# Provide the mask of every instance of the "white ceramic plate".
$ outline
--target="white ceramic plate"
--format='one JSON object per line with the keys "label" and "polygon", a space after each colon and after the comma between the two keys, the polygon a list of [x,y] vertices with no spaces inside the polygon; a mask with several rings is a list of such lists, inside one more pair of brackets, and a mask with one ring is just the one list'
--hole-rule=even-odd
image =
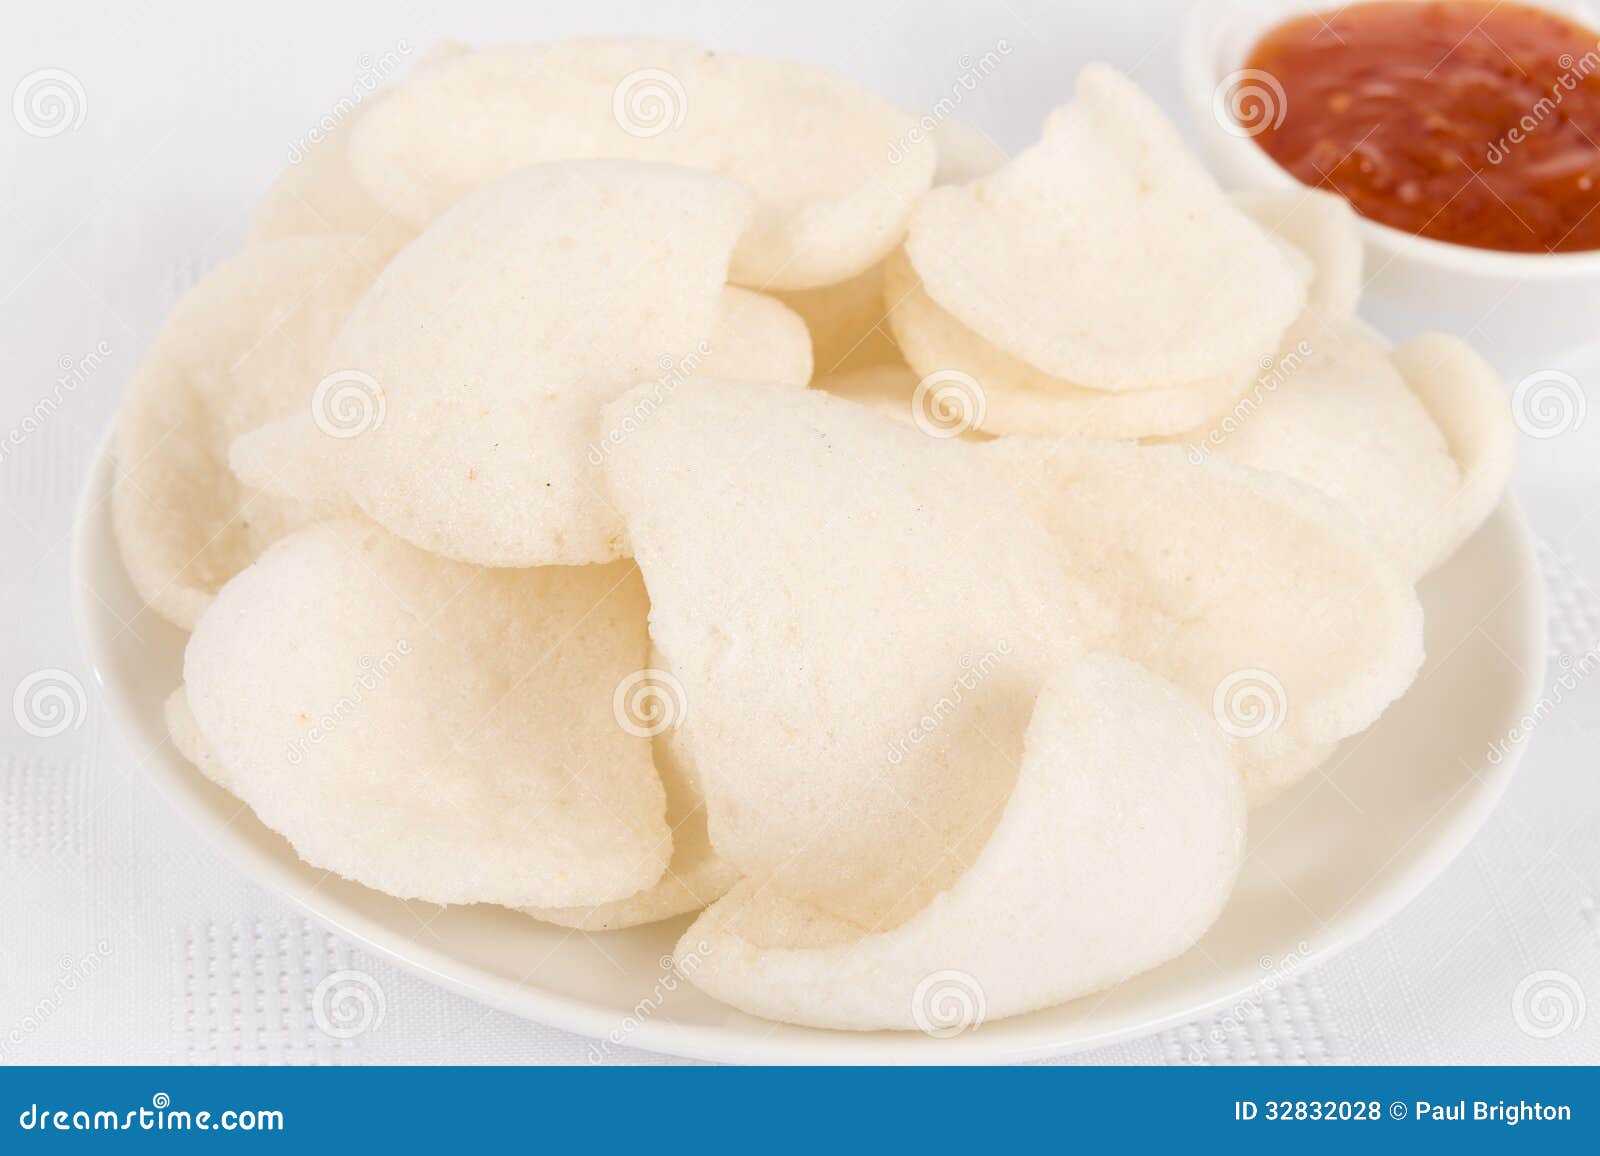
{"label": "white ceramic plate", "polygon": [[1459,554],[1423,584],[1428,662],[1417,684],[1371,731],[1346,743],[1322,774],[1251,817],[1250,856],[1228,908],[1199,945],[1175,961],[1101,995],[939,1039],[915,1033],[841,1033],[774,1024],[741,1014],[668,977],[665,960],[688,919],[590,937],[487,906],[443,908],[400,901],[309,867],[244,807],[197,772],[168,743],[161,704],[180,680],[183,634],[144,611],[123,570],[112,534],[109,504],[113,462],[102,448],[79,509],[74,549],[75,604],[88,659],[115,718],[152,779],[238,868],[348,937],[439,984],[501,1009],[604,1041],[591,1052],[597,1058],[622,1045],[709,1059],[778,1063],[967,1063],[1048,1057],[1145,1034],[1231,1002],[1359,939],[1406,904],[1462,850],[1505,789],[1518,752],[1491,759],[1491,753],[1539,694],[1544,661],[1541,585],[1526,522],[1509,500]]}

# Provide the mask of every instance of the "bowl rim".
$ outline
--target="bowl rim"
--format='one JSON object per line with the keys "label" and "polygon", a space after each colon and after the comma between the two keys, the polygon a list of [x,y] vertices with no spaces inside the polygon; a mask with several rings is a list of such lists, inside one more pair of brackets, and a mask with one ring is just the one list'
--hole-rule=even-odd
{"label": "bowl rim", "polygon": [[[1191,0],[1183,21],[1179,44],[1179,80],[1194,128],[1208,143],[1228,149],[1250,169],[1256,182],[1283,188],[1308,188],[1248,136],[1227,132],[1214,120],[1213,97],[1221,79],[1244,64],[1235,59],[1225,73],[1220,51],[1224,34],[1246,22],[1268,28],[1292,15],[1357,7],[1368,0],[1340,4],[1335,0]],[[1447,271],[1519,281],[1562,282],[1600,276],[1600,250],[1560,253],[1528,253],[1479,248],[1421,236],[1357,214],[1357,221],[1364,239],[1390,259],[1403,259]],[[1574,18],[1594,18],[1591,9],[1577,0],[1517,0],[1523,4],[1550,9]],[[1269,11],[1275,18],[1262,19]],[[1423,4],[1430,0],[1406,0]]]}
{"label": "bowl rim", "polygon": [[[593,1040],[605,1040],[618,1024],[613,1010],[551,988],[514,981],[419,939],[403,939],[374,916],[326,892],[308,891],[292,866],[227,827],[220,827],[190,784],[203,777],[166,740],[165,722],[139,769],[194,830],[230,866],[310,918],[398,968],[485,1006]],[[695,1025],[645,1018],[625,1038],[626,1047],[702,1061],[786,1065],[925,1065],[1004,1064],[1044,1060],[1137,1039],[1207,1016],[1258,989],[1259,980],[1238,988],[1216,989],[1183,1006],[1088,1036],[999,1044],[977,1032],[961,1034],[958,1042],[896,1032],[886,1044],[877,1034],[802,1028],[803,1035],[777,1038],[734,1025]],[[97,554],[108,554],[122,566],[108,510],[115,470],[113,435],[108,433],[100,443],[75,504],[69,563],[73,619],[83,656],[120,740],[131,754],[152,730],[122,683],[108,675],[110,644],[97,620],[107,614],[86,578]],[[1318,967],[1356,945],[1405,909],[1463,853],[1504,797],[1528,744],[1512,745],[1502,760],[1478,770],[1482,785],[1418,855],[1399,865],[1367,902],[1329,924],[1296,964],[1297,970]],[[1549,652],[1543,582],[1524,583],[1523,627],[1531,633],[1537,658],[1520,684],[1517,716],[1530,714],[1544,692]],[[1519,504],[1509,492],[1485,523],[1502,521],[1524,574],[1538,575],[1535,537]]]}

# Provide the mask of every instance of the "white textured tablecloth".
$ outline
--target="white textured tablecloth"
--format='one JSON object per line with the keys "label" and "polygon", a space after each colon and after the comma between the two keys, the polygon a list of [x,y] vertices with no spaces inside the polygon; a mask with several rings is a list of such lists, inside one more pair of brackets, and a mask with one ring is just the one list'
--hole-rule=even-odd
{"label": "white textured tablecloth", "polygon": [[[959,99],[958,115],[1013,149],[1026,142],[1081,62],[1098,56],[1124,67],[1179,114],[1173,72],[1178,4],[899,4],[868,0],[799,5],[456,2],[426,15],[392,3],[324,4],[283,0],[260,6],[35,5],[13,14],[0,45],[0,79],[8,93],[45,70],[60,70],[73,127],[42,137],[0,113],[0,430],[23,435],[0,440],[0,693],[0,1036],[0,1061],[391,1062],[584,1062],[588,1041],[485,1009],[369,957],[302,917],[227,867],[146,783],[91,692],[76,725],[52,736],[18,725],[8,701],[36,672],[59,670],[91,688],[72,627],[66,563],[74,497],[131,372],[176,295],[238,244],[251,206],[303,133],[401,44],[413,51],[446,34],[479,43],[586,31],[669,35],[826,63],[872,84],[909,109],[933,108],[977,58],[1005,43],[1001,66]],[[1395,921],[1333,962],[1295,974],[1213,1019],[1078,1058],[1106,1062],[1359,1061],[1522,1062],[1600,1059],[1600,678],[1565,697],[1539,726],[1505,802],[1466,853]],[[1554,438],[1523,437],[1517,490],[1538,532],[1551,591],[1553,654],[1576,657],[1600,641],[1600,411]],[[382,1016],[352,1036],[313,1013],[316,987],[346,969],[370,974],[383,996]],[[1510,381],[1543,368],[1570,373],[1600,409],[1600,351],[1529,365],[1501,364]],[[652,1062],[660,1058],[619,1049],[612,1060]],[[1598,319],[1600,301],[1573,300]]]}

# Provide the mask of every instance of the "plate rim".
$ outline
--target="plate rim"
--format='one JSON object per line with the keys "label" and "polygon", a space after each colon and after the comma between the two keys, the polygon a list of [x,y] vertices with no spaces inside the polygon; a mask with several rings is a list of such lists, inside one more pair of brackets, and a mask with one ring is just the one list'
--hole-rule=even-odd
{"label": "plate rim", "polygon": [[[394,966],[480,1004],[595,1041],[606,1040],[619,1023],[616,1011],[530,983],[510,980],[417,939],[402,939],[373,919],[325,892],[309,894],[290,866],[241,838],[228,836],[183,780],[197,773],[172,746],[163,729],[162,739],[144,757],[143,773],[195,831],[234,869],[319,923]],[[1030,1045],[990,1045],[979,1033],[964,1033],[961,1048],[913,1033],[898,1033],[886,1044],[881,1033],[816,1030],[777,1042],[740,1028],[690,1025],[645,1018],[629,1030],[624,1046],[693,1060],[755,1064],[931,1064],[1016,1063],[1054,1058],[1144,1037],[1199,1018],[1259,987],[1258,980],[1172,1012],[1106,1031]],[[1297,970],[1316,967],[1351,949],[1414,902],[1463,852],[1498,807],[1529,743],[1513,745],[1499,763],[1475,769],[1485,784],[1427,846],[1427,852],[1399,868],[1377,897],[1324,925],[1315,945],[1296,961]],[[86,592],[85,569],[97,544],[90,531],[101,512],[108,527],[114,464],[114,425],[101,439],[74,506],[69,569],[73,621],[81,652],[120,740],[130,755],[150,728],[120,683],[106,677],[107,660]],[[1523,677],[1517,716],[1529,714],[1544,691],[1549,655],[1545,593],[1532,529],[1520,504],[1509,489],[1485,523],[1504,517],[1516,547],[1516,569],[1538,580],[1527,585],[1527,616],[1538,660]],[[120,551],[113,539],[109,550],[121,567]]]}

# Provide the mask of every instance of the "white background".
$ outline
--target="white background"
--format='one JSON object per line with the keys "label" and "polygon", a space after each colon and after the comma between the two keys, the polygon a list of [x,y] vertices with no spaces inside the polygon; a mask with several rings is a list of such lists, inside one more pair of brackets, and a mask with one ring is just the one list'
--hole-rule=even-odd
{"label": "white background", "polygon": [[[961,101],[958,115],[1012,150],[1028,142],[1047,110],[1064,99],[1077,65],[1097,57],[1119,65],[1181,117],[1175,72],[1179,3],[755,3],[338,3],[279,0],[269,4],[8,4],[0,45],[3,95],[40,68],[66,69],[83,88],[82,124],[51,138],[32,137],[0,109],[0,432],[17,428],[70,364],[103,347],[109,351],[49,419],[0,462],[0,689],[6,700],[30,672],[61,667],[91,686],[70,622],[66,548],[75,493],[135,364],[178,294],[239,244],[250,211],[291,148],[386,52],[417,51],[445,35],[477,44],[583,32],[666,35],[823,63],[871,85],[911,111],[927,111],[974,61],[1006,42],[1002,65]],[[238,876],[171,812],[143,778],[91,695],[83,725],[48,739],[25,734],[0,706],[0,1061],[584,1061],[586,1041],[483,1009],[365,956]],[[1400,917],[1359,947],[1205,1022],[1086,1057],[1114,1061],[1600,1061],[1600,686],[1584,686],[1540,725],[1507,800],[1466,854]],[[1517,489],[1539,533],[1553,589],[1553,649],[1574,656],[1600,641],[1600,598],[1585,578],[1600,578],[1600,412],[1556,439],[1524,438]],[[316,1029],[309,1006],[316,983],[344,967],[371,973],[384,994],[383,1020],[359,1037],[339,1041]],[[1513,1003],[1528,976],[1553,970],[1585,1015],[1552,1037],[1520,1027]],[[1503,367],[1510,382],[1535,369],[1563,369],[1595,396],[1600,360],[1593,351]],[[654,1058],[622,1050],[613,1061]]]}

